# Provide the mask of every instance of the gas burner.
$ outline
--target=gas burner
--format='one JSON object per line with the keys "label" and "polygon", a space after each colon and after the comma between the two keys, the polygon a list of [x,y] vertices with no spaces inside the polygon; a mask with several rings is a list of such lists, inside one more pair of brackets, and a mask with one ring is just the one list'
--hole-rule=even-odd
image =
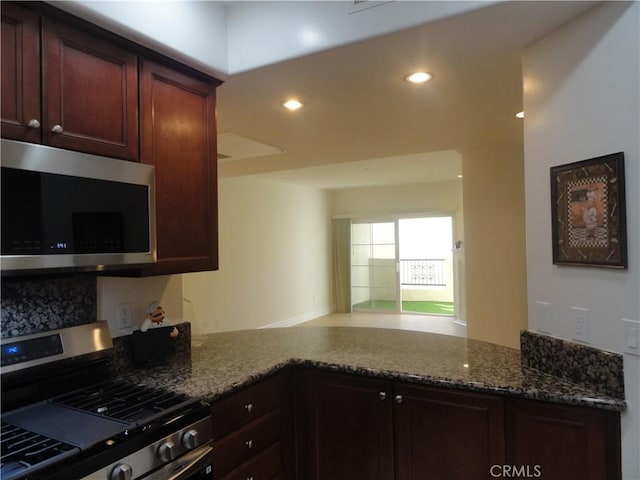
{"label": "gas burner", "polygon": [[[2,339],[2,418],[0,472],[1,480],[83,480],[132,478],[167,479],[175,472],[194,472],[202,476],[187,478],[211,478],[211,450],[212,437],[210,406],[196,398],[164,389],[112,380],[109,366],[113,348],[106,321],[16,338]],[[43,398],[44,391],[50,398]]]}
{"label": "gas burner", "polygon": [[0,468],[2,472],[2,478],[9,478],[18,474],[30,474],[49,465],[65,459],[78,453],[79,449],[71,445],[19,427],[2,422],[0,434],[2,438]]}
{"label": "gas burner", "polygon": [[52,403],[129,423],[144,424],[160,416],[165,416],[171,413],[197,401],[189,396],[151,387],[131,384],[124,382],[107,381],[96,385],[92,385],[51,399]]}

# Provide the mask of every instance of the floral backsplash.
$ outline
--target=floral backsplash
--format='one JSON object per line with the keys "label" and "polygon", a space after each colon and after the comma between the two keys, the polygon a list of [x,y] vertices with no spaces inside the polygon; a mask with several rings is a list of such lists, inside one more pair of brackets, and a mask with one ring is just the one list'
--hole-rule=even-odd
{"label": "floral backsplash", "polygon": [[95,275],[85,274],[76,274],[67,276],[28,279],[22,278],[2,278],[0,295],[1,303],[0,329],[2,338],[20,336],[89,323],[96,321],[97,309],[97,284]]}

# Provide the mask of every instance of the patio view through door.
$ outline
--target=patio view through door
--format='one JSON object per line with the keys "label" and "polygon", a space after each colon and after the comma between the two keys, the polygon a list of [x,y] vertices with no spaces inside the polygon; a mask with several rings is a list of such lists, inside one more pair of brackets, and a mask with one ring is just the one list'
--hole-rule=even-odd
{"label": "patio view through door", "polygon": [[351,237],[351,302],[353,311],[398,312],[454,316],[454,290],[452,224],[452,217],[389,218],[373,221],[352,219]]}
{"label": "patio view through door", "polygon": [[351,240],[352,244],[351,265],[351,293],[352,311],[375,311],[398,312],[400,308],[397,275],[396,220],[374,222],[360,221],[353,219],[352,224]]}

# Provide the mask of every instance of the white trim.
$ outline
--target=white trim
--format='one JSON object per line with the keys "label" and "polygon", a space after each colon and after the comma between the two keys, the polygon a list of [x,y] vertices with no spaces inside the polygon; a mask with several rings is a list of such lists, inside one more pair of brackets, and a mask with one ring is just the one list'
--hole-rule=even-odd
{"label": "white trim", "polygon": [[259,329],[289,327],[297,325],[314,319],[323,316],[330,314],[333,311],[329,308],[324,308],[309,312],[287,319],[273,323],[258,327]]}

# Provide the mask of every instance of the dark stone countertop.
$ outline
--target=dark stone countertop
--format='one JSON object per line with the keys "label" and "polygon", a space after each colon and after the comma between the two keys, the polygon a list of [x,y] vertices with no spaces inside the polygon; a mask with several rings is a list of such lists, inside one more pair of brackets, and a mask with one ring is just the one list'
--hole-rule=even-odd
{"label": "dark stone countertop", "polygon": [[451,336],[402,330],[354,327],[291,327],[240,331],[193,336],[191,342],[191,355],[176,356],[170,364],[161,367],[133,369],[120,375],[123,379],[152,386],[160,386],[212,401],[232,393],[290,365],[301,365],[335,371],[487,393],[618,411],[626,409],[626,402],[622,399],[606,396],[591,389],[568,382],[530,368],[522,367],[520,351],[490,343]]}

